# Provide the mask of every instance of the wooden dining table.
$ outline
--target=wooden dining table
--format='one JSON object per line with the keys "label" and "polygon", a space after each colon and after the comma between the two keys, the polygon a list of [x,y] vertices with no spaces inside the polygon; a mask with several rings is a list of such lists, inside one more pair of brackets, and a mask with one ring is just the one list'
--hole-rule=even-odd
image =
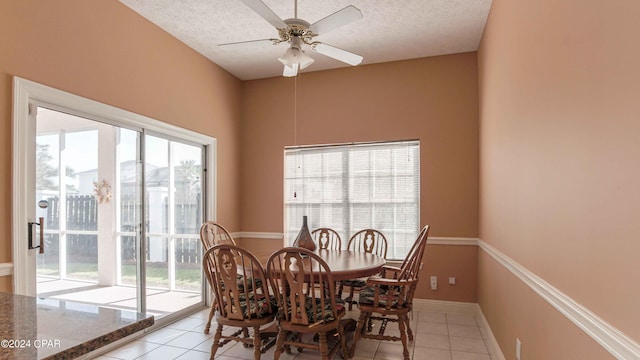
{"label": "wooden dining table", "polygon": [[346,250],[338,250],[316,249],[314,252],[320,256],[327,264],[331,271],[333,279],[337,282],[352,279],[371,276],[380,273],[386,262],[385,258],[369,253]]}
{"label": "wooden dining table", "polygon": [[383,267],[387,263],[385,259],[376,255],[368,253],[345,250],[337,250],[317,249],[315,251],[327,264],[331,270],[335,281],[341,281],[374,275],[380,273]]}

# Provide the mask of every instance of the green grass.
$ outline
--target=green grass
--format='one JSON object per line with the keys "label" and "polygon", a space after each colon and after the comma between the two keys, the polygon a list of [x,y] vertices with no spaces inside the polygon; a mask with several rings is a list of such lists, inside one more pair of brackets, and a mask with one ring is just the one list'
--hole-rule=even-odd
{"label": "green grass", "polygon": [[[176,267],[176,289],[180,290],[199,291],[201,287],[201,269],[199,265],[187,264],[181,264]],[[147,287],[169,288],[168,270],[166,263],[147,263],[146,270]],[[97,276],[98,266],[94,263],[67,263],[67,278],[81,280],[97,281]],[[121,274],[121,283],[129,285],[135,285],[137,277],[135,264],[123,264]],[[43,275],[54,276],[59,274],[59,270],[57,264],[38,265],[37,275]]]}
{"label": "green grass", "polygon": [[[199,266],[188,265],[176,266],[176,288],[182,290],[200,291],[201,269]],[[148,263],[146,269],[147,287],[161,287],[165,288],[169,287],[168,270],[165,263]],[[136,282],[136,268],[134,264],[122,265],[122,283],[134,285]]]}

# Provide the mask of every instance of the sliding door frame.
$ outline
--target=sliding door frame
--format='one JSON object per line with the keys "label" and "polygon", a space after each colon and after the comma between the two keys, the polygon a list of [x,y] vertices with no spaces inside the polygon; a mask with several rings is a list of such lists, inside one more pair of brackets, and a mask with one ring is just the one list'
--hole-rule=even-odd
{"label": "sliding door frame", "polygon": [[[29,176],[28,171],[35,159],[35,124],[30,119],[29,107],[33,105],[41,106],[113,125],[138,131],[142,134],[146,132],[161,134],[165,137],[171,137],[205,146],[206,169],[203,173],[203,196],[204,202],[203,215],[205,219],[216,219],[216,209],[214,197],[216,193],[216,138],[198,133],[76,95],[18,77],[14,77],[13,86],[14,95],[13,108],[13,118],[12,211],[12,224],[13,292],[16,294],[36,296],[35,250],[28,250],[28,232],[27,223],[35,221],[32,212],[35,207],[32,186],[26,181]],[[202,294],[203,302],[207,298],[204,290]]]}

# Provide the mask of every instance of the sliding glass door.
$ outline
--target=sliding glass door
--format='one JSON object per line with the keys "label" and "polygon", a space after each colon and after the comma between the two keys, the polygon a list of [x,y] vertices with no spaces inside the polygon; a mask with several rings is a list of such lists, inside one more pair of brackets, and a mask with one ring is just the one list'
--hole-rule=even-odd
{"label": "sliding glass door", "polygon": [[36,159],[35,174],[37,215],[44,223],[45,252],[36,257],[37,291],[39,296],[53,297],[134,309],[160,315],[174,313],[188,307],[203,304],[203,285],[200,262],[202,253],[197,231],[204,218],[203,180],[206,146],[157,133],[149,135],[145,129],[131,129],[38,106],[36,120]]}
{"label": "sliding glass door", "polygon": [[199,228],[203,219],[202,196],[202,169],[203,147],[155,136],[147,135],[144,142],[146,159],[144,175],[145,201],[144,211],[147,224],[145,237],[146,245],[146,276],[147,304],[149,309],[167,307],[167,301],[178,310],[195,302],[201,302],[202,277],[201,262],[202,251],[199,236]]}

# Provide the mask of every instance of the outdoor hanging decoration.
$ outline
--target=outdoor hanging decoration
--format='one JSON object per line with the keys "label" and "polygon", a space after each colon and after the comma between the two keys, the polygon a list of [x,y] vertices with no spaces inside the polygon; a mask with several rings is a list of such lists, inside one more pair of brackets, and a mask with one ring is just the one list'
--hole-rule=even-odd
{"label": "outdoor hanging decoration", "polygon": [[111,185],[104,179],[99,182],[93,182],[94,188],[94,194],[97,201],[100,204],[104,202],[109,202],[112,196]]}

